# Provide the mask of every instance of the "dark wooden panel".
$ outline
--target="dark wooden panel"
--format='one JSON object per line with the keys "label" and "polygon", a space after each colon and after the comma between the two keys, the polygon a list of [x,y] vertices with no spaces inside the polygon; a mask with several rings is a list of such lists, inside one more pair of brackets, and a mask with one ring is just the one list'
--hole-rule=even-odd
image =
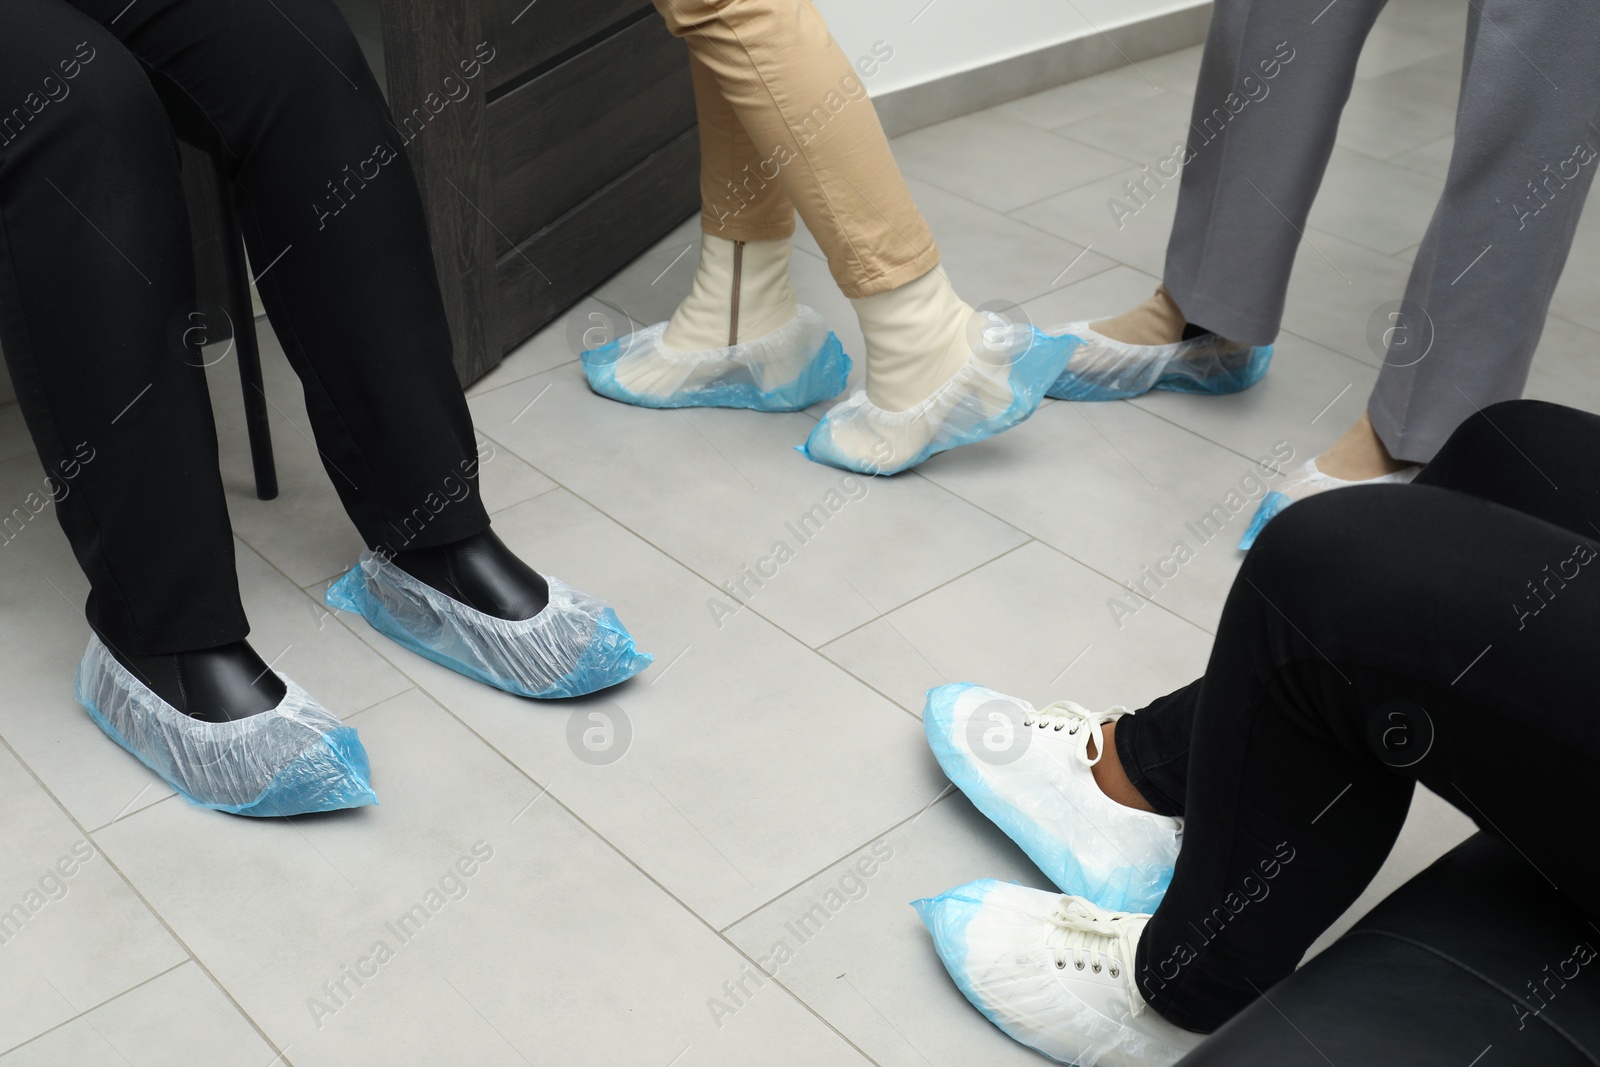
{"label": "dark wooden panel", "polygon": [[530,4],[529,0],[483,0],[482,26],[498,53],[485,72],[486,86],[490,93],[596,38],[630,18],[647,15],[659,21],[647,0],[543,0]]}
{"label": "dark wooden panel", "polygon": [[498,259],[499,351],[510,350],[638,256],[699,208],[698,176],[699,152],[697,131],[692,128],[596,192],[589,200]]}
{"label": "dark wooden panel", "polygon": [[[485,150],[484,92],[474,92],[448,106],[407,137],[406,149],[420,186],[432,240],[435,263],[451,328],[457,373],[464,384],[476,380],[498,363],[503,352],[495,345],[494,203]],[[390,99],[403,130],[407,108],[424,100],[429,93],[440,93],[447,77],[455,84],[461,78],[460,62],[471,59],[485,37],[480,16],[483,0],[383,0],[383,36]]]}
{"label": "dark wooden panel", "polygon": [[497,237],[496,253],[503,256],[517,242],[559,219],[611,179],[667,144],[696,123],[686,47],[668,34],[659,18],[640,21],[488,105],[488,148],[493,164],[495,219],[502,236]]}

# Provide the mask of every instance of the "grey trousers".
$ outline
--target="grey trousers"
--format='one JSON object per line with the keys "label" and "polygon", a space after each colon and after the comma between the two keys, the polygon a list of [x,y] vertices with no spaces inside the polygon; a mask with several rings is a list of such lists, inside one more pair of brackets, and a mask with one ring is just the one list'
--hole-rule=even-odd
{"label": "grey trousers", "polygon": [[[1367,409],[1380,438],[1396,458],[1425,463],[1465,418],[1495,402],[1520,397],[1600,154],[1600,4],[1588,0],[1461,0],[1469,5],[1465,60],[1452,157],[1444,190],[1416,256],[1403,302],[1373,312],[1392,324],[1381,333],[1388,353]],[[1331,152],[1362,46],[1385,0],[1216,0],[1200,72],[1164,281],[1188,320],[1240,343],[1271,344],[1279,329],[1291,267]],[[1262,78],[1272,78],[1270,103],[1247,107],[1239,101],[1264,91]]]}

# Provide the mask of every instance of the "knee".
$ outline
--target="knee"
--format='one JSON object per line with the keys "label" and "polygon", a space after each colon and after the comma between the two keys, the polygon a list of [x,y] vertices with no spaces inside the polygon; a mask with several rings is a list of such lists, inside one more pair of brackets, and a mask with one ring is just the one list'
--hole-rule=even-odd
{"label": "knee", "polygon": [[1557,431],[1570,425],[1583,424],[1593,426],[1600,422],[1595,415],[1562,405],[1532,399],[1514,399],[1495,403],[1477,411],[1461,423],[1447,441],[1451,447],[1475,446],[1479,441],[1492,440],[1498,446],[1503,444],[1507,437],[1519,442],[1530,436]]}
{"label": "knee", "polygon": [[114,41],[98,40],[80,43],[60,72],[41,79],[36,90],[27,94],[12,111],[0,116],[0,148],[32,141],[40,151],[76,158],[78,165],[142,174],[149,165],[176,162],[175,142],[160,101],[139,63]]}
{"label": "knee", "polygon": [[[1409,486],[1386,485],[1349,487],[1317,494],[1290,506],[1269,523],[1247,555],[1240,570],[1240,581],[1252,584],[1276,604],[1287,600],[1315,604],[1326,602],[1328,597],[1342,598],[1358,576],[1374,572],[1379,546],[1406,522],[1404,517],[1414,500],[1415,489]],[[1286,605],[1281,608],[1293,618],[1295,613]]]}

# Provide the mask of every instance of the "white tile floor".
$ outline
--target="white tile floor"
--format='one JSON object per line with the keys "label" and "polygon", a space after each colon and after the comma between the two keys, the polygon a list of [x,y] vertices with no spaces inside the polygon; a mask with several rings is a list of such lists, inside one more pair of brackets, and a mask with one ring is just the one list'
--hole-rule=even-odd
{"label": "white tile floor", "polygon": [[[360,549],[307,439],[298,384],[266,337],[282,497],[254,500],[231,368],[213,378],[242,579],[258,649],[358,727],[371,753],[382,807],[326,817],[251,823],[189,807],[95,729],[70,697],[86,586],[48,515],[0,547],[0,675],[9,681],[0,752],[0,911],[23,905],[21,929],[0,928],[0,1060],[4,1064],[632,1064],[995,1064],[1040,1062],[979,1018],[944,976],[907,901],[983,875],[1046,884],[1025,858],[945,785],[920,736],[921,691],[945,679],[976,679],[1033,698],[1136,705],[1196,676],[1239,556],[1230,545],[1248,511],[1120,630],[1106,603],[1279,442],[1311,456],[1356,418],[1377,365],[1363,338],[1371,310],[1399,294],[1446,164],[1465,3],[1395,0],[1374,34],[1309,234],[1322,255],[1301,256],[1273,371],[1255,390],[1220,400],[1165,394],[1109,405],[1049,404],[1021,430],[863,488],[793,453],[817,414],[637,411],[591,396],[574,361],[568,325],[601,305],[588,301],[521,349],[471,393],[479,433],[495,450],[482,475],[498,531],[535,564],[610,599],[658,663],[642,677],[599,698],[541,706],[474,685],[320,609],[320,590]],[[1103,205],[1117,185],[1182,132],[1198,57],[1193,48],[906,136],[896,147],[965,296],[1021,301],[1042,325],[1124,309],[1155,286],[1176,194],[1169,188],[1118,232]],[[1600,408],[1596,230],[1584,227],[1553,310],[1529,393]],[[685,291],[694,266],[688,223],[596,294],[641,322],[663,318]],[[720,588],[786,536],[786,525],[837,489],[846,503],[736,615],[719,618]],[[1392,860],[1358,911],[1465,834],[1465,819],[1424,796]],[[0,500],[21,500],[41,479],[15,407],[0,408]],[[796,285],[859,353],[861,339],[812,242],[801,240]],[[596,715],[616,723],[614,763],[579,758]],[[802,942],[786,924],[831,901],[836,907]],[[751,976],[781,940],[793,951],[771,981]],[[51,874],[75,849],[92,857],[63,879]],[[991,166],[995,131],[1022,149]],[[420,903],[427,920],[397,935],[395,923]],[[450,875],[476,849],[472,878]]]}

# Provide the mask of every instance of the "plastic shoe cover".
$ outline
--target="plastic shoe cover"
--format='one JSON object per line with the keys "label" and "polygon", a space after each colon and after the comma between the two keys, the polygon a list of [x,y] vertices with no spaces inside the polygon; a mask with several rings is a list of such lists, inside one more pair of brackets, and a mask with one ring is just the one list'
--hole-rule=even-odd
{"label": "plastic shoe cover", "polygon": [[509,621],[485,614],[424,584],[388,560],[364,550],[357,565],[330,586],[324,597],[329,607],[360,613],[375,629],[418,654],[476,680],[521,696],[549,699],[583,695],[613,686],[640,672],[653,662],[653,655],[636,651],[633,640],[610,606],[547,575],[549,602],[539,614],[527,620]]}
{"label": "plastic shoe cover", "polygon": [[1309,460],[1294,474],[1288,478],[1281,489],[1269,492],[1261,501],[1238,545],[1241,550],[1249,550],[1267,524],[1292,503],[1328,490],[1360,485],[1405,484],[1411,482],[1422,469],[1421,465],[1414,465],[1393,473],[1369,479],[1346,480],[1323,473],[1317,466],[1314,458]]}
{"label": "plastic shoe cover", "polygon": [[1121,707],[1096,715],[1068,701],[1037,711],[1026,701],[966,682],[929,689],[922,719],[929,744],[944,771],[981,812],[1009,836],[1062,892],[1088,899],[1103,907],[1132,912],[1153,912],[1169,885],[1181,843],[1182,821],[1126,807],[1108,798],[1095,783],[1086,744],[1092,735],[1100,751],[1100,725],[1129,713]]}
{"label": "plastic shoe cover", "polygon": [[1156,389],[1179,392],[1218,395],[1241,391],[1255,385],[1265,374],[1272,358],[1273,346],[1245,346],[1208,334],[1173,344],[1156,346],[1128,344],[1105,336],[1091,329],[1087,321],[1056,328],[1055,333],[1074,336],[1081,341],[1065,370],[1046,392],[1052,398],[1081,401],[1104,401],[1131,398]]}
{"label": "plastic shoe cover", "polygon": [[582,354],[584,369],[592,391],[615,400],[651,408],[713,407],[742,408],[764,411],[798,411],[844,391],[852,363],[818,313],[802,305],[794,320],[756,339],[732,346],[697,352],[680,352],[667,347],[661,342],[668,323],[659,323]]}
{"label": "plastic shoe cover", "polygon": [[1079,339],[1046,335],[1028,324],[1010,323],[993,314],[974,353],[955,375],[923,402],[903,412],[887,412],[873,404],[862,390],[828,411],[799,450],[815,461],[867,474],[893,474],[916,466],[934,454],[990,438],[1029,418],[1044,398],[1045,389],[1059,376]]}
{"label": "plastic shoe cover", "polygon": [[279,674],[288,691],[275,709],[234,722],[210,723],[190,717],[159,697],[115,659],[98,637],[92,635],[75,677],[75,698],[109,737],[144,763],[191,803],[231,813],[259,817],[286,816],[378,804],[371,787],[368,758],[354,728],[345,726],[289,678]]}
{"label": "plastic shoe cover", "polygon": [[1111,913],[1079,899],[984,878],[913,904],[930,932],[942,962],[962,993],[995,1025],[1016,1040],[1060,1062],[1089,1067],[1143,1067],[1174,1064],[1205,1037],[1173,1025],[1148,1008],[1134,983],[1133,956],[1148,916]]}

